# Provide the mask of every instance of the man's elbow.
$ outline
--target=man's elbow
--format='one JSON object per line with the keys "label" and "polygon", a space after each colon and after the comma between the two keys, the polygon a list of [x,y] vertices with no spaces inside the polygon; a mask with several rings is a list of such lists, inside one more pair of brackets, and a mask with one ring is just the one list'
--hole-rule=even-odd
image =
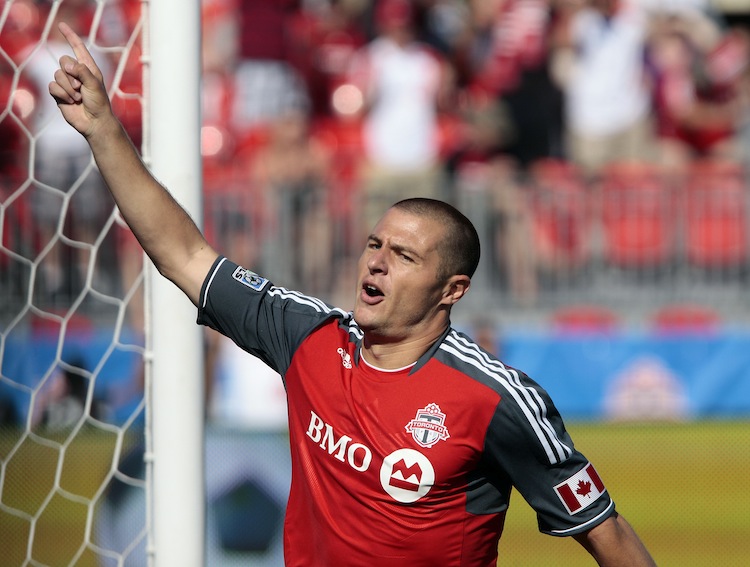
{"label": "man's elbow", "polygon": [[177,286],[190,300],[194,305],[198,305],[200,292],[203,283],[218,255],[211,247],[207,244],[183,262],[154,262],[157,271],[165,278]]}
{"label": "man's elbow", "polygon": [[655,567],[656,564],[648,551],[630,524],[620,515],[615,513],[610,517],[593,528],[574,537],[594,558],[601,567]]}

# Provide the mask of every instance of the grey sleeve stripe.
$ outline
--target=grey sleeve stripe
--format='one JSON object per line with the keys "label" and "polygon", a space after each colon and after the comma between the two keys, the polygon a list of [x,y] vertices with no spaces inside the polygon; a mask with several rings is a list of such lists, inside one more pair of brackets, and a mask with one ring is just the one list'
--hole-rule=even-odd
{"label": "grey sleeve stripe", "polygon": [[573,454],[572,448],[564,444],[547,418],[547,406],[535,389],[522,384],[516,372],[506,367],[498,361],[491,359],[474,344],[462,340],[454,333],[450,333],[440,348],[449,352],[463,361],[473,366],[494,380],[504,388],[515,401],[523,413],[545,452],[550,464],[556,464],[565,460]]}

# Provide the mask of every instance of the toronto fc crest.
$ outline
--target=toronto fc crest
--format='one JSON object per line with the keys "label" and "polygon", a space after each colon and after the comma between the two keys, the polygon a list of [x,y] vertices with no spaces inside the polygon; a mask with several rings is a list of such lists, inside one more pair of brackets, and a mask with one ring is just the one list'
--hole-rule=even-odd
{"label": "toronto fc crest", "polygon": [[448,439],[450,436],[447,428],[444,424],[446,416],[434,402],[418,410],[414,419],[409,422],[405,427],[406,431],[412,434],[412,436],[419,445],[426,448],[430,448],[439,441]]}

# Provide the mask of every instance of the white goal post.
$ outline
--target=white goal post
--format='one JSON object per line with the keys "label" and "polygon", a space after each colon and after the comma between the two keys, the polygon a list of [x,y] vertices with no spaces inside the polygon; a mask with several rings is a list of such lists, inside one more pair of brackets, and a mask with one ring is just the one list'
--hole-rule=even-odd
{"label": "white goal post", "polygon": [[[202,334],[195,322],[195,309],[179,290],[151,269],[151,292],[150,311],[152,315],[153,363],[149,390],[151,395],[150,428],[153,434],[151,461],[153,496],[153,566],[160,567],[172,566],[197,567],[202,566],[204,555],[204,485],[203,432],[204,400]],[[147,47],[151,59],[146,62],[148,111],[146,155],[150,155],[152,171],[200,225],[201,215],[201,159],[200,146],[201,114],[200,91],[201,77],[200,0],[152,0],[147,3],[149,29]]]}

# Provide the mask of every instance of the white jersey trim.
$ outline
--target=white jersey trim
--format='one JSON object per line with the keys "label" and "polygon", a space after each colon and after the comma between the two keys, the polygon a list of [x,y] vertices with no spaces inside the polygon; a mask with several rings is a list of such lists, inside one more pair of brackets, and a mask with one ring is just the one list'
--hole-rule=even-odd
{"label": "white jersey trim", "polygon": [[440,347],[465,362],[475,367],[500,384],[513,398],[523,413],[545,452],[550,464],[558,464],[573,455],[574,451],[560,439],[547,416],[547,407],[537,390],[523,385],[516,371],[506,367],[498,360],[491,358],[475,344],[458,335],[455,331],[451,331]]}
{"label": "white jersey trim", "polygon": [[410,368],[414,367],[417,363],[417,361],[404,366],[400,368],[392,369],[387,369],[381,368],[367,361],[364,355],[362,347],[360,347],[359,352],[360,359],[364,364],[370,368],[375,370],[378,372],[396,374],[394,373],[402,372]]}
{"label": "white jersey trim", "polygon": [[201,305],[205,309],[211,285],[215,277],[218,272],[220,267],[227,259],[222,257],[211,274],[209,279],[206,285],[205,292],[203,297],[203,301]]}
{"label": "white jersey trim", "polygon": [[[303,293],[272,285],[268,291],[268,295],[277,296],[283,299],[291,300],[299,304],[309,306],[317,312],[327,314],[336,312],[346,316],[347,312],[340,308],[335,308],[331,307],[321,300],[317,298],[303,294]],[[227,261],[227,258],[222,257],[211,274],[206,285],[202,303],[202,308],[206,307],[211,285],[223,263]]]}
{"label": "white jersey trim", "polygon": [[548,533],[556,535],[567,535],[573,532],[581,531],[581,530],[585,531],[588,526],[597,524],[603,516],[607,515],[611,511],[614,506],[614,502],[610,498],[610,502],[605,510],[593,518],[584,523],[574,527],[563,530],[549,530]]}
{"label": "white jersey trim", "polygon": [[283,299],[291,300],[299,304],[308,306],[312,308],[317,312],[322,313],[330,313],[336,311],[344,313],[342,309],[332,308],[327,305],[321,300],[317,298],[305,295],[300,292],[291,290],[281,287],[272,286],[268,291],[268,295],[277,296]]}

